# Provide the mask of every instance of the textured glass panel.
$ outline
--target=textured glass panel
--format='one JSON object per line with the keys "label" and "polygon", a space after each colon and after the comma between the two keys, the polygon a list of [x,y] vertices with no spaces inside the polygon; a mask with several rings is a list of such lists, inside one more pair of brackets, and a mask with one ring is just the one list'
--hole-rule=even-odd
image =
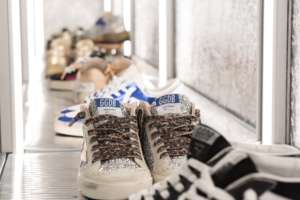
{"label": "textured glass panel", "polygon": [[291,140],[292,144],[300,148],[300,0],[293,0],[292,3],[292,42],[291,49],[292,47],[291,55],[292,53],[291,72],[291,126]]}
{"label": "textured glass panel", "polygon": [[159,42],[158,37],[158,0],[134,0],[134,14],[135,12],[134,21],[134,35],[135,39],[134,46],[134,54],[144,60],[155,66],[158,66],[158,46]]}
{"label": "textured glass panel", "polygon": [[59,32],[63,27],[67,27],[72,31],[79,27],[83,27],[84,29],[88,29],[95,24],[96,20],[102,15],[102,1],[88,0],[44,0],[44,18],[45,36],[45,40],[49,39],[52,33]]}
{"label": "textured glass panel", "polygon": [[257,91],[258,53],[258,28],[259,23],[258,14],[258,0],[191,0],[187,1],[177,0],[175,9],[176,17],[176,57],[175,59],[177,76],[184,82],[207,97],[234,113],[242,119],[255,127],[256,121]]}

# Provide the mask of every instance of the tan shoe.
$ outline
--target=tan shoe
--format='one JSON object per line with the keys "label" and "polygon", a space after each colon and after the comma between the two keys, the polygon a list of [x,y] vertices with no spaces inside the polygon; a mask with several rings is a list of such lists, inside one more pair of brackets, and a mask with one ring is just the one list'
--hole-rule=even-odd
{"label": "tan shoe", "polygon": [[93,41],[96,43],[123,43],[125,41],[130,39],[130,36],[128,31],[121,31],[123,32],[114,33],[110,33],[95,37],[94,39],[93,37]]}
{"label": "tan shoe", "polygon": [[75,62],[84,57],[89,56],[93,53],[95,47],[94,42],[90,39],[82,39],[84,40],[79,40],[76,44],[75,49],[76,47],[75,52]]}
{"label": "tan shoe", "polygon": [[68,59],[71,53],[71,41],[65,38],[57,38],[51,42],[50,49],[47,53],[46,62],[46,68],[45,73],[46,77],[53,76],[51,75],[63,73],[64,69],[68,64]]}
{"label": "tan shoe", "polygon": [[105,69],[107,64],[106,61],[97,57],[93,57],[95,58],[91,58],[88,62],[83,65],[77,73],[77,80],[75,88],[75,101],[78,103],[83,103],[85,97],[91,94],[104,86],[108,83],[109,77],[109,76],[104,74]]}

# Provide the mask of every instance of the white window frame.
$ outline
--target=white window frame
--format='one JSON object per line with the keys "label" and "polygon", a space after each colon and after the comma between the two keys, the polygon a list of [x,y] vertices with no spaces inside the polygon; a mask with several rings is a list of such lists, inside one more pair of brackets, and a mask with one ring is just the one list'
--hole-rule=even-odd
{"label": "white window frame", "polygon": [[22,151],[23,147],[23,111],[22,88],[21,50],[20,29],[20,10],[19,1],[4,0],[0,2],[0,6],[1,12],[0,23],[2,30],[0,33],[1,49],[0,47],[1,60],[0,87],[1,99],[0,103],[1,131],[1,152],[5,153],[9,152],[13,152],[17,153]]}
{"label": "white window frame", "polygon": [[283,144],[288,143],[289,138],[288,137],[289,128],[288,124],[289,120],[289,112],[288,108],[289,98],[289,91],[288,87],[289,75],[288,45],[289,41],[288,32],[289,12],[289,1],[283,0],[264,0],[263,11],[264,15],[263,20],[263,75],[262,82],[263,86],[262,103],[262,144]]}

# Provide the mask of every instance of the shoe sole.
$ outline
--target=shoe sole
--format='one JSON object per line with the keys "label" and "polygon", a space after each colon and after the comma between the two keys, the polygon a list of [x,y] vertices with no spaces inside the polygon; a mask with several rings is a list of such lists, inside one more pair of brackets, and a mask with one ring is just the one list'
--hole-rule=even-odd
{"label": "shoe sole", "polygon": [[95,199],[107,199],[107,200],[111,199],[115,200],[124,199],[128,199],[129,196],[141,190],[152,186],[152,179],[151,177],[147,179],[133,182],[115,183],[108,184],[106,183],[102,183],[96,182],[81,176],[78,176],[78,179],[79,189],[84,196]]}
{"label": "shoe sole", "polygon": [[53,80],[49,80],[48,83],[48,87],[49,89],[58,90],[68,90],[73,91],[75,87],[75,81],[65,81]]}
{"label": "shoe sole", "polygon": [[56,118],[54,124],[54,131],[57,133],[70,136],[83,137],[82,127],[82,123],[75,123],[70,127],[69,128],[68,123],[64,122],[61,121]]}

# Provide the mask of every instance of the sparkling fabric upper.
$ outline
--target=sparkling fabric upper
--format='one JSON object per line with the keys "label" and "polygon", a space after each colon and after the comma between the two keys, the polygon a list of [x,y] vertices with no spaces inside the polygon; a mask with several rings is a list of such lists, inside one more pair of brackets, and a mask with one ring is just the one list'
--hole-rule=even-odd
{"label": "sparkling fabric upper", "polygon": [[[158,115],[155,103],[152,103],[150,108],[151,116],[144,116],[142,123],[147,126],[149,131],[152,132],[150,136],[146,131],[144,126],[141,132],[141,135],[143,146],[144,153],[148,167],[152,171],[154,163],[153,153],[158,153],[161,159],[167,156],[171,158],[170,166],[181,166],[188,151],[190,143],[190,134],[193,129],[194,125],[200,122],[200,110],[196,109],[193,116],[192,113],[192,105],[188,98],[184,95],[179,95],[179,99],[181,112],[180,114],[174,114]],[[155,147],[158,147],[157,152],[152,152],[149,140],[153,141]],[[151,131],[155,129],[157,131]]]}
{"label": "sparkling fabric upper", "polygon": [[[92,163],[100,161],[101,163],[99,171],[113,171],[118,169],[129,168],[137,168],[141,167],[135,162],[135,159],[143,160],[143,156],[141,153],[141,148],[137,131],[137,120],[135,116],[130,116],[130,109],[128,106],[121,104],[122,117],[108,114],[104,114],[100,115],[98,113],[96,104],[94,100],[92,100],[89,105],[88,111],[92,117],[85,120],[84,125],[88,126],[92,124],[94,128],[87,131],[88,140],[87,142],[92,146],[91,150],[92,156]],[[80,112],[75,116],[73,121],[85,118],[85,112]]]}

